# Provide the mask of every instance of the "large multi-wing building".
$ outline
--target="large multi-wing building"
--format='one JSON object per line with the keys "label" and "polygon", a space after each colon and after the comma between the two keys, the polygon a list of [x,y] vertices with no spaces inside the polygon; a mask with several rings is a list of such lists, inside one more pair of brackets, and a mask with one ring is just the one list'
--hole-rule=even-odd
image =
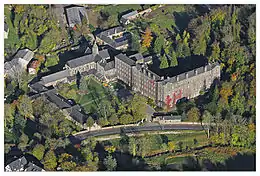
{"label": "large multi-wing building", "polygon": [[[162,107],[166,105],[172,107],[179,100],[183,98],[193,98],[199,95],[200,91],[208,89],[210,87],[214,80],[220,78],[220,66],[217,64],[208,64],[188,70],[187,69],[182,72],[179,72],[170,76],[160,75],[151,70],[145,60],[150,60],[150,56],[146,57],[140,56],[141,54],[130,56],[121,53],[114,56],[110,55],[107,49],[99,51],[93,48],[92,54],[87,55],[68,61],[64,68],[66,69],[43,77],[40,82],[45,86],[55,85],[60,82],[71,82],[76,80],[76,75],[79,74],[86,76],[93,75],[100,80],[108,82],[114,80],[120,80],[133,90],[140,93],[145,96],[154,99],[157,105]],[[142,62],[140,62],[138,58],[141,58]],[[171,67],[173,70],[178,68]]]}
{"label": "large multi-wing building", "polygon": [[[182,59],[184,63],[183,65],[180,64],[176,67],[168,68],[169,73],[165,72],[165,69],[157,71],[150,66],[157,64],[152,64],[154,55],[144,56],[140,53],[129,55],[124,54],[119,52],[116,48],[104,49],[99,50],[96,42],[92,45],[92,50],[85,55],[77,58],[72,59],[66,62],[63,70],[44,76],[37,82],[29,85],[33,93],[32,98],[36,98],[40,96],[46,96],[49,101],[53,103],[71,120],[81,127],[86,128],[86,121],[88,117],[81,109],[78,105],[73,105],[69,103],[69,100],[61,96],[53,89],[58,83],[63,82],[71,83],[77,80],[79,74],[81,77],[92,76],[101,81],[108,82],[116,80],[120,80],[132,90],[152,99],[156,102],[157,106],[164,107],[164,106],[171,107],[179,100],[183,98],[193,98],[199,95],[200,91],[208,89],[210,87],[214,80],[220,78],[220,67],[217,63],[211,64],[204,63],[190,67],[187,66],[187,60]],[[23,66],[27,65],[33,56],[33,52],[29,52],[28,50],[21,50],[14,59],[22,57],[22,59],[26,61]],[[111,29],[105,32],[110,37],[110,34],[117,35],[117,31],[122,34],[123,29],[116,27],[116,29]],[[7,65],[5,63],[5,72],[8,72]],[[192,60],[199,61],[195,58],[192,58]],[[102,41],[102,37],[98,39]],[[96,124],[95,128],[99,128]],[[158,59],[160,57],[154,56]]]}
{"label": "large multi-wing building", "polygon": [[199,95],[200,91],[208,89],[216,78],[220,78],[220,66],[217,64],[205,64],[205,65],[171,77],[160,76],[155,73],[148,68],[147,64],[140,64],[136,62],[130,58],[122,54],[118,54],[120,55],[115,56],[115,65],[117,78],[125,83],[135,91],[139,92],[145,96],[154,99],[158,106],[162,106],[167,105],[171,107],[180,99],[185,98],[193,98]]}

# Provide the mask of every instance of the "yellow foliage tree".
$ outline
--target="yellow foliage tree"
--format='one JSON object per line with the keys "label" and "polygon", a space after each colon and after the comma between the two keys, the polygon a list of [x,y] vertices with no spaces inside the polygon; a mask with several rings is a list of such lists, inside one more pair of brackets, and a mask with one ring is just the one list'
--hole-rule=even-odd
{"label": "yellow foliage tree", "polygon": [[169,141],[171,142],[168,142],[168,147],[169,151],[174,151],[175,149],[175,145],[173,141]]}
{"label": "yellow foliage tree", "polygon": [[143,41],[142,42],[142,46],[148,48],[151,46],[151,42],[153,38],[152,36],[151,29],[147,27],[145,31],[145,32],[142,37]]}
{"label": "yellow foliage tree", "polygon": [[225,84],[224,82],[220,91],[220,96],[224,99],[225,103],[228,103],[228,97],[232,95],[233,93],[232,87],[229,83],[225,82]]}

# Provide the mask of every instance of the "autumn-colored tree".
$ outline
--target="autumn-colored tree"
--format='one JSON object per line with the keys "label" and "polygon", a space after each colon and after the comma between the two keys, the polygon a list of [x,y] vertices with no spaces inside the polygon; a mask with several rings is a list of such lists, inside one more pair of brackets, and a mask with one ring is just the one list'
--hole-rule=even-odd
{"label": "autumn-colored tree", "polygon": [[169,151],[174,151],[175,149],[175,145],[173,141],[169,141],[171,142],[168,142],[168,147]]}
{"label": "autumn-colored tree", "polygon": [[147,27],[145,31],[145,32],[142,37],[143,41],[142,42],[142,46],[148,48],[151,46],[151,42],[153,38],[152,36],[151,29]]}
{"label": "autumn-colored tree", "polygon": [[116,147],[112,145],[111,146],[109,145],[104,147],[105,151],[107,151],[109,153],[114,153],[116,149]]}
{"label": "autumn-colored tree", "polygon": [[228,97],[232,95],[233,94],[232,85],[230,83],[226,82],[225,81],[222,85],[222,89],[221,87],[220,93],[221,99],[222,97],[224,101],[227,105],[228,103]]}
{"label": "autumn-colored tree", "polygon": [[196,107],[191,108],[187,113],[187,116],[190,121],[195,122],[199,121],[201,113],[200,115],[200,113],[199,109]]}

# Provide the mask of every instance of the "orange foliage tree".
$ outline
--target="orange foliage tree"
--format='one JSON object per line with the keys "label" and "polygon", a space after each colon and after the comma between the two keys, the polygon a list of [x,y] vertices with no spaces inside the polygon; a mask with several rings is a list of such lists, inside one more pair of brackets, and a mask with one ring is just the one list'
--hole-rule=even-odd
{"label": "orange foliage tree", "polygon": [[151,46],[152,38],[153,40],[151,29],[147,27],[145,31],[145,32],[142,37],[143,41],[142,42],[142,46],[148,48]]}
{"label": "orange foliage tree", "polygon": [[222,84],[222,89],[221,87],[220,94],[221,98],[223,98],[226,104],[227,102],[228,104],[228,97],[232,95],[233,94],[232,85],[231,85],[227,82],[226,82]]}

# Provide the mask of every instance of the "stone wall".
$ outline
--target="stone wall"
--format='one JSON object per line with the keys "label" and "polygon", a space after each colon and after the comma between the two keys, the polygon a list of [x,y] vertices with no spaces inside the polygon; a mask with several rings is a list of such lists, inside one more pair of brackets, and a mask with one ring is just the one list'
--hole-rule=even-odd
{"label": "stone wall", "polygon": [[[162,87],[163,97],[162,95],[159,101],[163,102],[171,107],[180,99],[185,97],[189,99],[189,98],[193,98],[199,95],[200,91],[208,89],[216,78],[220,78],[220,67],[217,65],[210,69],[210,71],[208,66],[203,67],[203,69],[201,73],[195,73],[200,70],[194,69],[194,75],[191,76],[193,77],[189,77],[189,73],[193,74],[190,70],[188,73],[184,73],[184,77],[183,75],[179,75],[175,77],[166,79]],[[178,80],[181,79],[182,77],[182,80]]]}
{"label": "stone wall", "polygon": [[132,67],[119,59],[116,56],[115,59],[115,67],[117,78],[122,81],[129,86],[132,87]]}
{"label": "stone wall", "polygon": [[77,68],[71,68],[67,65],[66,64],[65,68],[70,70],[70,74],[71,76],[76,75],[79,71],[80,73],[88,71],[92,69],[96,69],[97,68],[97,64],[94,62],[90,62],[90,63],[76,67]]}

